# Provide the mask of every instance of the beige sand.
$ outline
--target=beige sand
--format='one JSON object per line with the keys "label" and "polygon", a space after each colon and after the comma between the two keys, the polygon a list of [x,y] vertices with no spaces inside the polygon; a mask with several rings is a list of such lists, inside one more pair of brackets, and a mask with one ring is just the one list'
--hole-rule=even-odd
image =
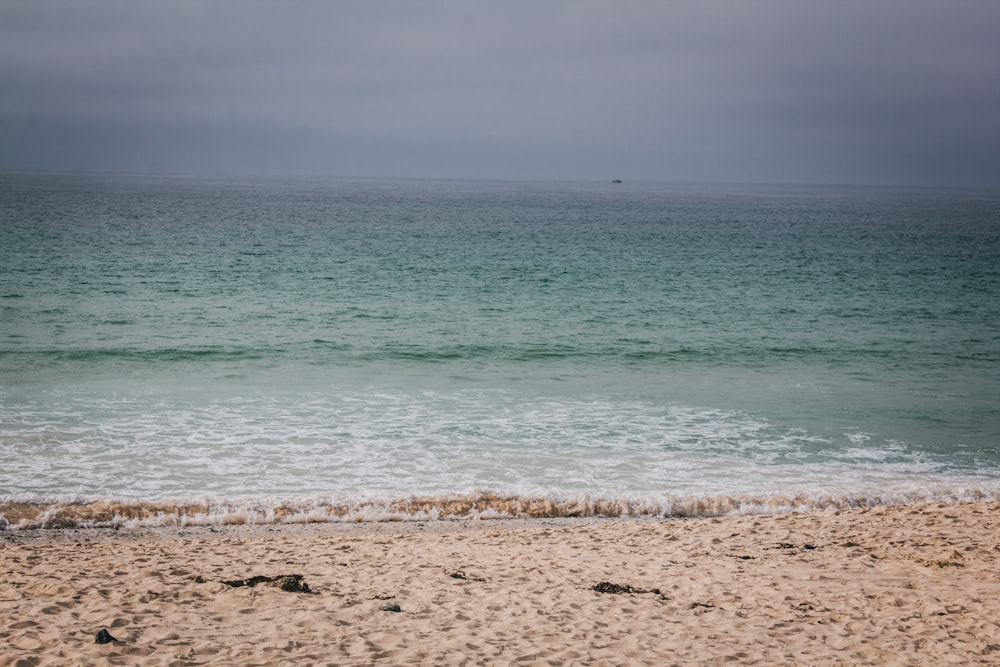
{"label": "beige sand", "polygon": [[[422,664],[877,664],[881,665],[1000,664],[1000,503],[970,503],[690,520],[575,521],[571,520],[500,521],[111,530],[12,531],[0,534],[0,665]],[[317,593],[288,592],[272,586],[230,588],[222,580],[296,573]],[[603,593],[591,588],[602,581],[633,588],[633,592]],[[99,629],[106,627],[119,642],[94,644]],[[379,610],[396,603],[400,612]]]}

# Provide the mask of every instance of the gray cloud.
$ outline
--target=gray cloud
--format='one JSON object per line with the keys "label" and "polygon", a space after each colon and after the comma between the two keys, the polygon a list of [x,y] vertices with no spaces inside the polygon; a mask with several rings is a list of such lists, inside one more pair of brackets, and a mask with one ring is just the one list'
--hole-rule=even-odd
{"label": "gray cloud", "polygon": [[97,169],[394,175],[625,178],[710,180],[1000,184],[1000,49],[1000,4],[993,2],[682,2],[343,3],[329,2],[14,2],[0,3],[0,169]]}

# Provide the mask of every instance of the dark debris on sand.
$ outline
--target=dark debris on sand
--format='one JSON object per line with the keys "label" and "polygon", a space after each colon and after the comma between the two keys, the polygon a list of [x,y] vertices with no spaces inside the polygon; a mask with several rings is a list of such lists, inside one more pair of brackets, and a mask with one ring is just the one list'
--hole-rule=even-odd
{"label": "dark debris on sand", "polygon": [[665,597],[658,588],[648,589],[637,588],[630,585],[624,585],[616,584],[604,581],[594,585],[590,588],[596,592],[608,594],[654,594],[661,597]]}
{"label": "dark debris on sand", "polygon": [[106,644],[119,641],[109,633],[107,629],[102,629],[96,633],[95,642],[97,644]]}
{"label": "dark debris on sand", "polygon": [[260,584],[264,584],[275,587],[287,592],[317,594],[303,580],[303,575],[293,574],[291,575],[263,576],[256,576],[244,579],[223,581],[222,583],[234,587],[254,587]]}

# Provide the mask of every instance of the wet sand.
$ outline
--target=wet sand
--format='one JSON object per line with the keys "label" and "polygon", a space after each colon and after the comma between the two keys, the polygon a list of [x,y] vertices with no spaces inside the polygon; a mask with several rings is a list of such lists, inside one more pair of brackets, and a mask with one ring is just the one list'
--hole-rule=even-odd
{"label": "wet sand", "polygon": [[[106,529],[10,530],[0,533],[0,665],[56,665],[505,664],[877,664],[881,665],[1000,664],[1000,503],[943,503],[716,519],[584,520],[558,519]],[[298,574],[302,579],[249,586],[223,582]],[[104,628],[117,640],[99,645],[94,636]]]}

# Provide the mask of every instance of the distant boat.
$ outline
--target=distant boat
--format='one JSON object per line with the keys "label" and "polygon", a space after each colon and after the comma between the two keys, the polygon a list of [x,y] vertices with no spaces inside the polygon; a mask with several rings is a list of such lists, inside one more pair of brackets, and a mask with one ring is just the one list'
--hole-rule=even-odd
{"label": "distant boat", "polygon": [[620,184],[622,183],[622,179],[616,179],[613,179],[612,183],[616,184]]}

